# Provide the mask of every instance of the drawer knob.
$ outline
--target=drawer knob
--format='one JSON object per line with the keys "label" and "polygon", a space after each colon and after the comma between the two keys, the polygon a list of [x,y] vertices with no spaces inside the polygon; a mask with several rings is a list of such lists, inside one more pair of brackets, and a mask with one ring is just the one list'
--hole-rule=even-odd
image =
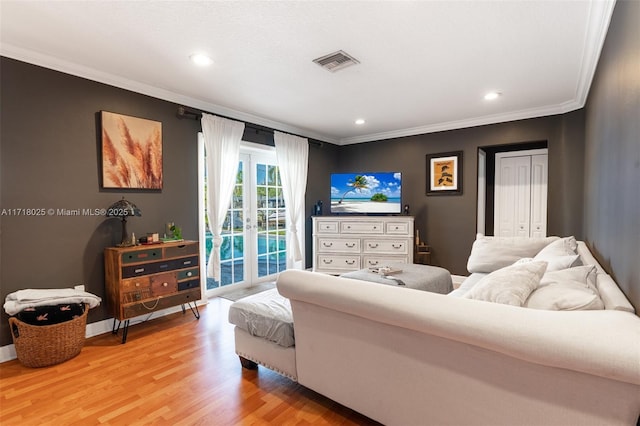
{"label": "drawer knob", "polygon": [[189,277],[190,277],[194,274],[192,272],[188,272],[187,275]]}
{"label": "drawer knob", "polygon": [[136,282],[135,285],[137,287],[141,286],[140,285],[140,283]]}
{"label": "drawer knob", "polygon": [[168,283],[166,282],[165,281],[162,285],[164,286],[162,287],[168,287]]}

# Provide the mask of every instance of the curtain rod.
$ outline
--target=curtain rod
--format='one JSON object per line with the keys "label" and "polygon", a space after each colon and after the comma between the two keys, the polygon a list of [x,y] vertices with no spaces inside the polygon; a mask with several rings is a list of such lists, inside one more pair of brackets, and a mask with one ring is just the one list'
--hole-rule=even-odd
{"label": "curtain rod", "polygon": [[[201,119],[203,112],[195,110],[189,109],[183,106],[179,106],[177,112],[178,118],[189,118],[197,120]],[[256,133],[260,132],[269,133],[273,135],[275,130],[264,126],[256,125],[251,123],[245,122],[245,127],[252,129],[256,131]],[[320,141],[317,141],[306,138],[311,145],[315,145],[319,147],[323,147],[324,143]],[[218,114],[213,115],[232,120],[238,121],[238,120]],[[297,136],[304,138],[303,136],[293,134]]]}

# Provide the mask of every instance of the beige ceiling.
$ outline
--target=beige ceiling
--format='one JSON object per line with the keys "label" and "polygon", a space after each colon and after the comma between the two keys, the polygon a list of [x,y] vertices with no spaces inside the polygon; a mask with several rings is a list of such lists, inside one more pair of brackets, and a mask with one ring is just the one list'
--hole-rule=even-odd
{"label": "beige ceiling", "polygon": [[[165,99],[176,103],[337,144],[347,144],[561,113],[581,108],[585,102],[615,2],[591,0],[551,1],[118,1],[0,1],[0,54],[6,56]],[[361,63],[331,74],[311,60],[340,49],[355,57]],[[188,59],[193,52],[206,52],[215,62],[207,68],[197,68]],[[499,91],[503,95],[491,103],[482,98],[489,91]],[[358,117],[367,120],[363,126],[353,124]]]}

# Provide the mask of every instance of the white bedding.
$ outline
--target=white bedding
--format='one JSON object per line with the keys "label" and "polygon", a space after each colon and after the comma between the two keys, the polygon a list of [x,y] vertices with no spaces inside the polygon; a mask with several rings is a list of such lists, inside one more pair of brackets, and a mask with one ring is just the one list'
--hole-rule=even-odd
{"label": "white bedding", "polygon": [[253,336],[264,338],[283,347],[290,347],[295,345],[292,313],[289,299],[280,295],[276,288],[243,298],[233,303],[229,309],[229,322],[235,325]]}

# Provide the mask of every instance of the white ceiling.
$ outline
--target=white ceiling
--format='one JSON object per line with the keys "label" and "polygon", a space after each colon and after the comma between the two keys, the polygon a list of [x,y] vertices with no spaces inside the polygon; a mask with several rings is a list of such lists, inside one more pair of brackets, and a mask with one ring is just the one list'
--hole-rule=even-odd
{"label": "white ceiling", "polygon": [[[549,1],[139,1],[0,1],[0,54],[230,117],[337,144],[355,143],[568,112],[584,106],[615,2],[593,0]],[[361,62],[332,74],[311,61],[315,58],[342,49]],[[197,68],[188,59],[193,52],[206,52],[215,62],[207,68]],[[491,103],[482,98],[489,91],[499,91],[503,95]],[[367,123],[358,127],[353,121],[363,117]]]}

